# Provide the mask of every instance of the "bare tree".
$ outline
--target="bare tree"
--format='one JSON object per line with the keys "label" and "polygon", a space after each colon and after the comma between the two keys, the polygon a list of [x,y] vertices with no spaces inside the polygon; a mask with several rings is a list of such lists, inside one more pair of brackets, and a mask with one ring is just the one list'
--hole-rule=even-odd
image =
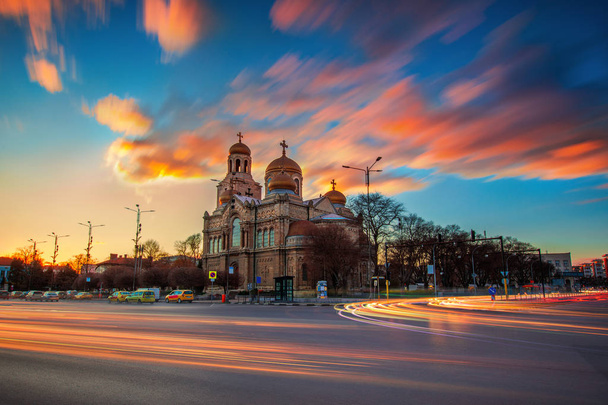
{"label": "bare tree", "polygon": [[378,247],[381,242],[387,240],[393,230],[393,226],[397,220],[405,211],[404,205],[391,198],[385,196],[379,193],[373,193],[368,196],[364,194],[360,194],[350,201],[348,205],[356,215],[361,215],[363,219],[363,226],[372,246],[372,260],[376,268],[378,261]]}
{"label": "bare tree", "polygon": [[149,262],[153,262],[159,260],[159,259],[168,255],[160,246],[159,242],[153,239],[149,239],[143,243],[142,248],[143,246],[143,252],[144,258],[148,259]]}
{"label": "bare tree", "polygon": [[363,253],[360,235],[352,235],[343,227],[332,224],[319,226],[315,231],[311,244],[312,256],[312,260],[321,272],[323,278],[328,278],[336,293],[347,288],[349,281],[358,267]]}

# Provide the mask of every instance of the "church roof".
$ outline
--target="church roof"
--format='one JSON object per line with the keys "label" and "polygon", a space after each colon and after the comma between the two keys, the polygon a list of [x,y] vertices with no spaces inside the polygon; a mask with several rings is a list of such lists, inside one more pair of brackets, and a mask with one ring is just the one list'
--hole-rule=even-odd
{"label": "church roof", "polygon": [[259,205],[261,202],[261,200],[253,198],[253,197],[238,195],[239,194],[235,194],[234,197],[240,200],[240,201],[244,203],[247,202],[255,204],[255,205]]}
{"label": "church roof", "polygon": [[311,219],[311,221],[320,220],[345,220],[352,221],[352,219],[351,219],[337,214],[329,213],[331,214],[326,214],[320,215]]}

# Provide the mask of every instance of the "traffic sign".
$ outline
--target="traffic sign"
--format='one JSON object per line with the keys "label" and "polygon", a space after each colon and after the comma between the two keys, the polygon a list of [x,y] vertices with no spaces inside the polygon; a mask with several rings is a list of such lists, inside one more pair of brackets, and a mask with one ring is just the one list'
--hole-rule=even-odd
{"label": "traffic sign", "polygon": [[211,280],[215,280],[217,277],[217,272],[215,271],[209,271],[209,277]]}
{"label": "traffic sign", "polygon": [[234,268],[235,267],[231,266],[229,268],[229,274],[234,274]]}

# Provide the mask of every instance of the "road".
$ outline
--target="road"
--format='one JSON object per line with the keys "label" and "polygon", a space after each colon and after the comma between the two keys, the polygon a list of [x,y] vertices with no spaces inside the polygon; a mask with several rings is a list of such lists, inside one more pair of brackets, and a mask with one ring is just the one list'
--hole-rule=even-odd
{"label": "road", "polygon": [[0,404],[58,403],[75,404],[205,403],[210,404],[303,404],[320,403],[357,404],[381,403],[458,404],[484,403],[493,404],[604,404],[608,393],[608,300],[590,301],[531,305],[499,309],[473,302],[453,302],[431,307],[422,302],[345,306],[338,311],[331,307],[301,307],[200,304],[119,305],[96,302],[29,303],[10,301],[0,303]]}

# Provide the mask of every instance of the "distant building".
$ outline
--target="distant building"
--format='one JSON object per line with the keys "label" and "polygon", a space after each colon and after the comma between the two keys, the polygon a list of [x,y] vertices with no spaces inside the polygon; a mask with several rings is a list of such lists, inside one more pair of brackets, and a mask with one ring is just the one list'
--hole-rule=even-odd
{"label": "distant building", "polygon": [[8,287],[8,278],[11,266],[13,259],[8,257],[0,257],[0,289],[6,290]]}
{"label": "distant building", "polygon": [[565,253],[546,253],[542,255],[542,259],[549,264],[551,264],[555,267],[556,273],[556,277],[565,273],[574,271],[572,269],[571,252]]}
{"label": "distant building", "polygon": [[593,259],[591,263],[592,267],[593,267],[594,277],[599,278],[607,278],[606,269],[605,265],[604,264],[604,259]]}
{"label": "distant building", "polygon": [[[134,267],[134,258],[129,258],[128,255],[120,255],[112,253],[111,252],[109,260],[104,261],[96,264],[97,265],[90,265],[89,272],[96,273],[102,273],[106,270],[111,267],[120,266],[129,266]],[[83,271],[84,273],[84,266]]]}

